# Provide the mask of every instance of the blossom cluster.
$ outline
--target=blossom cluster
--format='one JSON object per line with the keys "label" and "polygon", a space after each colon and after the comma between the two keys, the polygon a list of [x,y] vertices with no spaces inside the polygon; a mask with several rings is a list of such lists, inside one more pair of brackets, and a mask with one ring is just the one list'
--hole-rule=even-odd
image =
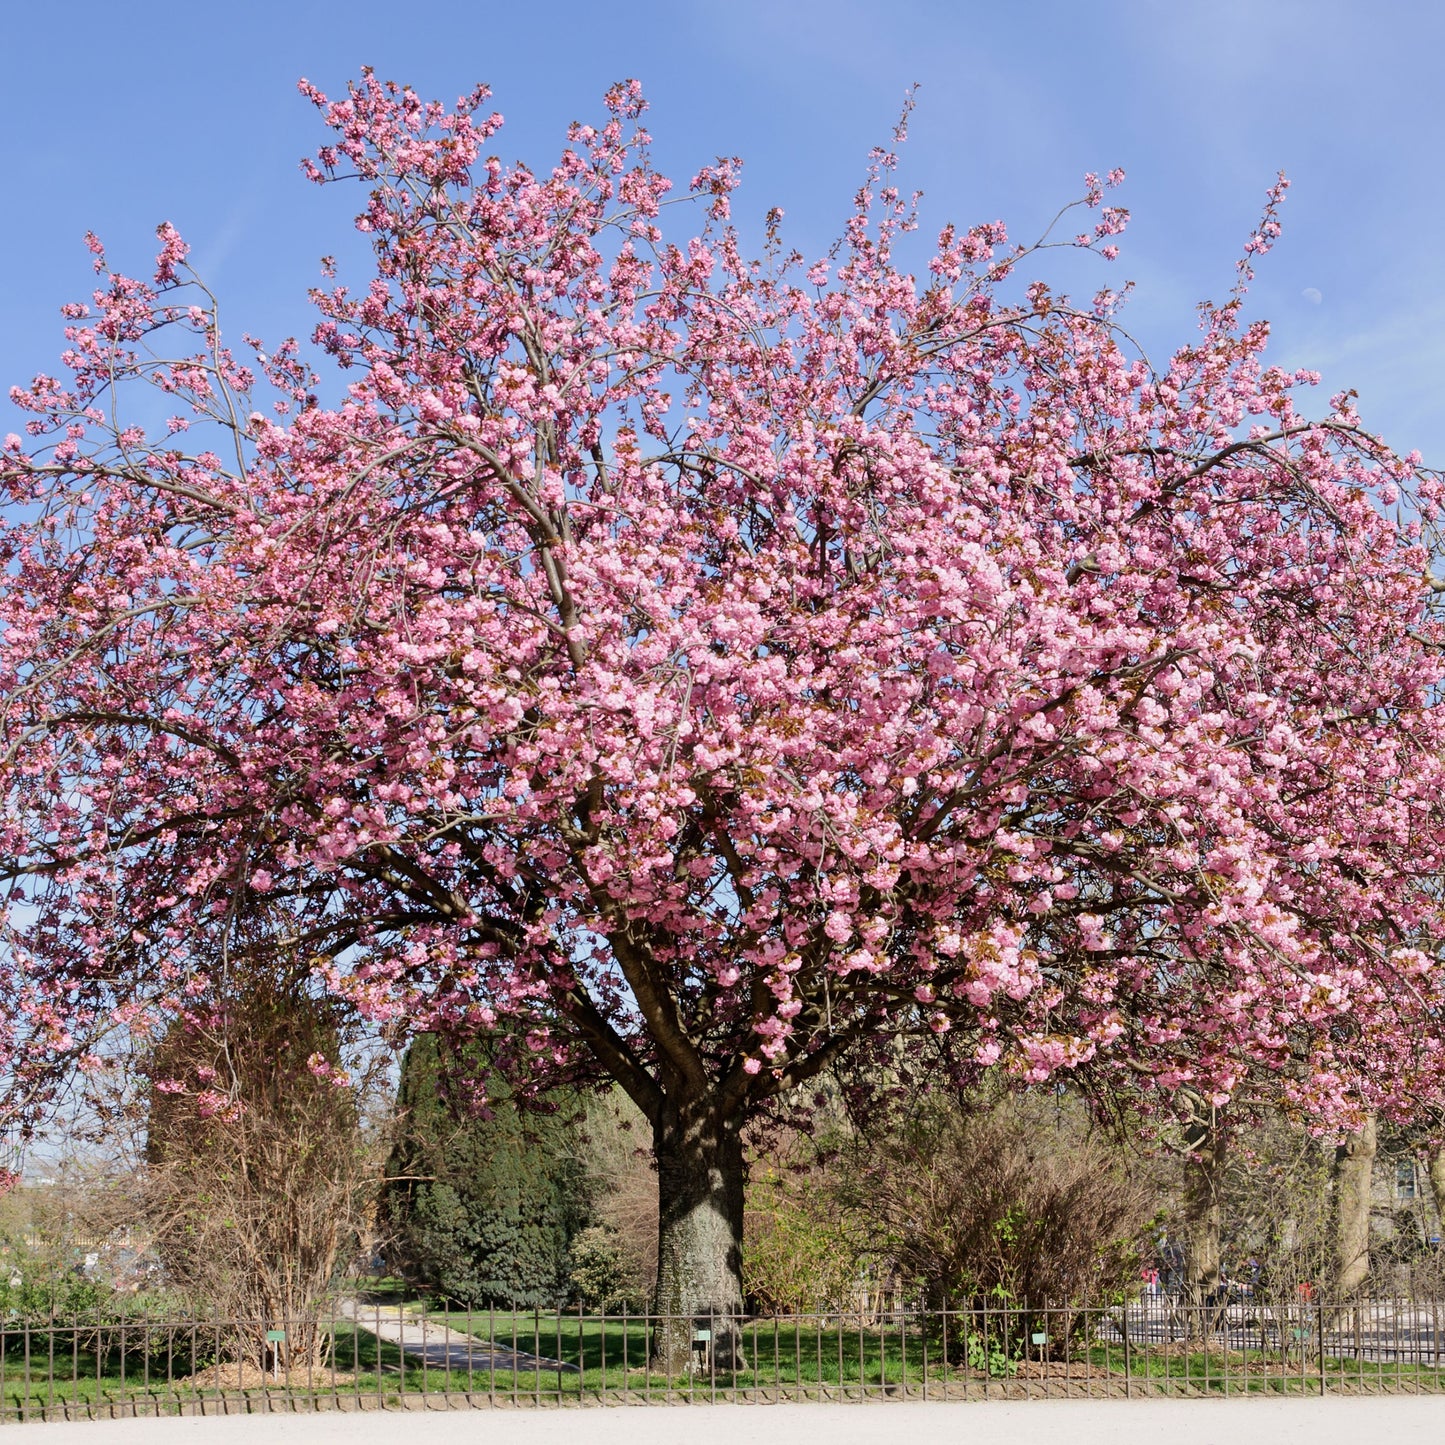
{"label": "blossom cluster", "polygon": [[[305,85],[333,136],[308,173],[362,176],[372,274],[318,290],[315,346],[338,366],[343,391],[330,403],[296,343],[234,356],[170,226],[150,283],[112,272],[97,241],[94,298],[67,310],[65,370],[11,393],[32,420],[0,450],[0,762],[6,921],[0,1054],[19,1117],[110,1028],[173,1015],[207,990],[211,939],[264,906],[330,989],[385,1026],[488,1034],[523,1087],[606,1074],[649,1109],[680,1089],[756,1114],[824,1069],[885,1046],[963,1079],[994,1066],[1033,1082],[1069,1071],[1162,1096],[1186,1087],[1220,1100],[1260,1078],[1327,1119],[1433,1088],[1440,1074],[1441,638],[1423,582],[1440,487],[1365,431],[1343,396],[1317,421],[1299,409],[1314,378],[1265,363],[1266,327],[1242,320],[1247,263],[1278,233],[1276,188],[1233,293],[1160,371],[1129,349],[1106,298],[1081,307],[1022,276],[1048,248],[1012,246],[1001,223],[943,231],[923,280],[894,260],[917,215],[880,154],[831,257],[746,259],[728,215],[738,164],[704,169],[689,186],[704,214],[664,210],[673,185],[650,165],[640,90],[624,84],[546,172],[497,161],[485,90],[447,110],[367,75],[338,102]],[[1099,218],[1075,243],[1110,257],[1127,217],[1089,176],[1084,204]],[[133,388],[158,388],[172,419],[156,431],[117,418]],[[702,224],[678,238],[662,221],[691,214]]]}

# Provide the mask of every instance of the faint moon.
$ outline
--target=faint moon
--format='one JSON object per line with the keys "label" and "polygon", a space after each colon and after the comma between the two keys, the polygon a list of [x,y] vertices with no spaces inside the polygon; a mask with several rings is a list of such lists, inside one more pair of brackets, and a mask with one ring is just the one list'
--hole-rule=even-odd
{"label": "faint moon", "polygon": [[1312,305],[1319,305],[1322,301],[1322,292],[1318,289],[1314,287],[1307,287],[1301,292],[1302,297]]}

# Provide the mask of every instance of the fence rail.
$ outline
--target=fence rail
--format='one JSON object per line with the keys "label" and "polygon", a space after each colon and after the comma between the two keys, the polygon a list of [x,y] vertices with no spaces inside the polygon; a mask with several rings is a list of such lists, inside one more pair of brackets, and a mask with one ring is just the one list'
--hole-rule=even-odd
{"label": "fence rail", "polygon": [[[651,1314],[439,1309],[341,1301],[319,1317],[291,1321],[130,1317],[0,1319],[0,1421],[262,1411],[612,1405],[638,1403],[896,1398],[957,1399],[1102,1396],[1445,1392],[1445,1298],[1375,1296],[1340,1303],[1302,1297],[1282,1303],[1246,1298],[1195,1306],[1153,1294],[1130,1302],[1025,1308],[1001,1302],[946,1309],[891,1309],[881,1313],[677,1318]],[[679,1335],[693,1344],[683,1365],[665,1369],[655,1346]]]}

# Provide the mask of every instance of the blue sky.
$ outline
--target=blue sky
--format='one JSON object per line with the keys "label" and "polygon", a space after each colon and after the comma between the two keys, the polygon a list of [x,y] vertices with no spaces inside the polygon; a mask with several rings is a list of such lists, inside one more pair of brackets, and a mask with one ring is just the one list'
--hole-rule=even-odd
{"label": "blue sky", "polygon": [[[51,365],[60,345],[59,303],[87,293],[91,279],[81,235],[94,228],[122,267],[147,268],[157,221],[171,219],[193,245],[193,259],[220,295],[231,325],[275,340],[311,327],[305,295],[321,254],[342,249],[359,193],[307,186],[296,164],[321,141],[321,126],[294,89],[301,74],[335,93],[364,65],[447,101],[484,79],[508,122],[498,148],[542,166],[555,158],[567,120],[596,117],[606,84],[628,75],[644,81],[660,165],[681,180],[720,152],[746,158],[741,213],[756,218],[778,204],[799,249],[821,253],[836,234],[872,144],[886,138],[908,84],[922,85],[901,176],[924,191],[924,227],[1000,218],[1024,238],[1078,191],[1082,172],[1123,165],[1130,178],[1119,199],[1135,213],[1120,263],[1080,284],[1137,280],[1126,322],[1156,355],[1194,335],[1194,301],[1229,289],[1233,262],[1278,168],[1293,180],[1282,242],[1262,265],[1253,310],[1273,320],[1276,361],[1321,368],[1328,390],[1356,386],[1368,425],[1445,465],[1445,418],[1437,395],[1445,352],[1444,108],[1439,89],[1445,6],[1426,0],[1118,0],[1090,5],[1062,0],[729,0],[426,6],[306,0],[183,6],[75,0],[65,7],[9,6],[0,39],[6,85],[0,96],[0,174],[8,221],[0,230],[0,378],[7,386]],[[1,401],[0,431],[16,424]]]}

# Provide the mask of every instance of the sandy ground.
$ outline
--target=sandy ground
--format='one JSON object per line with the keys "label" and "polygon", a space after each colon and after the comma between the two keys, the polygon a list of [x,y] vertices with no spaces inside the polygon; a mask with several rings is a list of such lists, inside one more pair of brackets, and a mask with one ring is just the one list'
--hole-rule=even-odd
{"label": "sandy ground", "polygon": [[383,1413],[288,1414],[36,1424],[5,1428],[34,1434],[36,1445],[272,1445],[395,1445],[403,1431],[406,1445],[688,1445],[971,1445],[1225,1445],[1436,1445],[1445,1437],[1445,1396],[1261,1400],[1032,1401],[1022,1402],[809,1404],[603,1407],[556,1410],[395,1411]]}

